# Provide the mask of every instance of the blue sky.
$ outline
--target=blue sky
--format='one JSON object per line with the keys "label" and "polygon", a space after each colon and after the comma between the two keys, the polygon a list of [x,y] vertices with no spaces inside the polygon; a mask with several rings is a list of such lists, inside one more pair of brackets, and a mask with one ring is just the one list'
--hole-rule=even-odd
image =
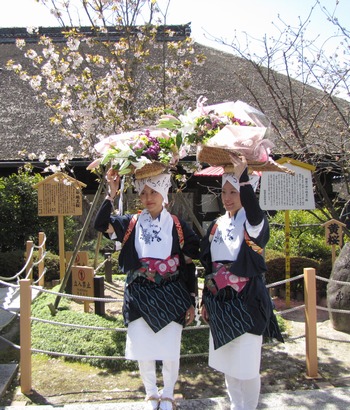
{"label": "blue sky", "polygon": [[[253,37],[262,38],[264,34],[272,35],[276,32],[272,23],[277,21],[278,14],[290,25],[297,25],[299,16],[304,20],[317,0],[202,0],[171,0],[167,23],[172,24],[181,24],[191,22],[192,35],[196,41],[215,47],[218,47],[211,37],[223,38],[230,42],[233,38],[235,29],[238,33],[246,32]],[[33,0],[1,0],[0,27],[11,27],[50,26],[57,25],[56,19],[52,16],[47,8]],[[337,15],[341,22],[349,27],[350,5],[350,0],[320,0],[321,4],[329,10],[333,11],[337,2]],[[312,19],[310,36],[319,34],[325,36],[331,34],[331,25],[325,24],[325,17],[321,11],[317,10]],[[164,5],[168,0],[160,0]]]}

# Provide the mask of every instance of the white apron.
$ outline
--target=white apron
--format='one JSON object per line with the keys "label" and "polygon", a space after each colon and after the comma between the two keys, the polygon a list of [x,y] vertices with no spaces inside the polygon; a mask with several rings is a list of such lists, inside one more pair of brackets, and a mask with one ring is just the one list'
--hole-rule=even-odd
{"label": "white apron", "polygon": [[128,324],[125,354],[126,358],[132,360],[170,360],[172,361],[179,360],[180,356],[181,338],[183,326],[175,322],[172,322],[155,334],[152,329],[151,329],[142,317]]}
{"label": "white apron", "polygon": [[261,352],[262,342],[262,336],[254,335],[249,333],[245,333],[232,341],[216,350],[215,351],[211,333],[210,332],[209,343],[209,366],[223,373],[235,378],[243,380],[253,379],[259,375],[260,371]]}

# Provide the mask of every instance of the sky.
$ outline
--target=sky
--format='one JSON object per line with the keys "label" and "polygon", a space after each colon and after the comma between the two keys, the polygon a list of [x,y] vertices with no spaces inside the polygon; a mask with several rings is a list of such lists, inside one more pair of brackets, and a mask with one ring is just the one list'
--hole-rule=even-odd
{"label": "sky", "polygon": [[[219,48],[219,44],[212,39],[221,37],[230,43],[234,36],[235,29],[239,33],[247,32],[251,37],[262,38],[265,34],[269,36],[276,33],[273,23],[278,21],[278,15],[290,25],[297,25],[299,16],[304,20],[317,0],[177,0],[171,0],[167,24],[183,24],[191,22],[192,36],[196,42]],[[0,0],[0,27],[22,27],[53,26],[57,25],[56,19],[45,6],[33,0]],[[321,4],[329,10],[333,11],[337,2],[337,16],[343,24],[349,27],[350,11],[350,0],[320,0]],[[315,35],[319,34],[324,36],[330,34],[324,30],[327,26],[331,29],[331,25],[325,24],[325,17],[319,9],[312,17],[311,34]],[[160,0],[160,4],[166,4],[168,0]]]}

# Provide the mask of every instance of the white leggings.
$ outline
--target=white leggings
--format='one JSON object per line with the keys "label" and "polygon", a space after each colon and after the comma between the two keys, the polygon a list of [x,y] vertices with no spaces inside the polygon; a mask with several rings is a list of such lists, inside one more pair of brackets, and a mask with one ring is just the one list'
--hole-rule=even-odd
{"label": "white leggings", "polygon": [[231,404],[231,410],[255,410],[257,407],[259,398],[261,382],[260,379],[260,375],[252,379],[243,380],[235,378],[225,374],[225,380],[227,389]]}
{"label": "white leggings", "polygon": [[[146,393],[146,397],[148,398],[152,396],[158,397],[159,395],[157,384],[156,369],[156,361],[152,360],[150,361],[138,361],[140,375],[144,385]],[[165,398],[174,399],[174,390],[176,382],[178,378],[179,372],[179,360],[173,361],[166,361],[162,361],[163,389],[161,395]]]}

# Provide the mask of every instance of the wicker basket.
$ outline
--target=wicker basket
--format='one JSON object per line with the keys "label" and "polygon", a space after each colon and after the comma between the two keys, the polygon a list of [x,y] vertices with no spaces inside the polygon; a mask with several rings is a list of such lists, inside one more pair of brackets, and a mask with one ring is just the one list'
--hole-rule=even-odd
{"label": "wicker basket", "polygon": [[162,173],[166,172],[167,168],[165,165],[159,162],[151,162],[153,163],[146,164],[141,168],[140,169],[136,169],[134,173],[135,174],[135,178],[139,180],[140,179],[146,178],[162,174]]}
{"label": "wicker basket", "polygon": [[[202,145],[197,147],[197,161],[207,163],[212,166],[223,166],[226,172],[234,172],[234,167],[230,159],[230,153],[233,153],[239,155],[239,153],[235,151],[230,151],[220,148],[215,148]],[[294,172],[287,168],[277,163],[270,158],[268,162],[248,161],[248,166],[250,170],[255,171],[265,171],[282,172],[290,174],[294,174]]]}

